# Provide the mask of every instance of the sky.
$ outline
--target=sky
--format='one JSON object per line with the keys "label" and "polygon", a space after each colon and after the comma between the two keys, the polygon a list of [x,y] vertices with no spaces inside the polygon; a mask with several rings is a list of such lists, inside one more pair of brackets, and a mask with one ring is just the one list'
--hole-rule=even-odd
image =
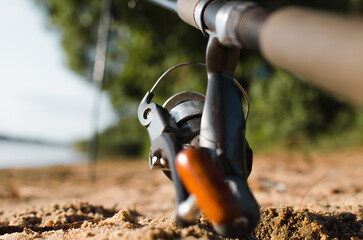
{"label": "sky", "polygon": [[[34,0],[2,0],[0,11],[0,135],[8,135],[27,138],[32,138],[63,142],[68,142],[90,137],[91,131],[91,115],[94,96],[94,89],[89,82],[69,70],[66,65],[66,58],[61,46],[61,35],[54,30],[47,29],[47,17],[40,7],[36,5]],[[108,96],[103,93],[101,107],[100,130],[116,122],[116,115],[111,106]]]}

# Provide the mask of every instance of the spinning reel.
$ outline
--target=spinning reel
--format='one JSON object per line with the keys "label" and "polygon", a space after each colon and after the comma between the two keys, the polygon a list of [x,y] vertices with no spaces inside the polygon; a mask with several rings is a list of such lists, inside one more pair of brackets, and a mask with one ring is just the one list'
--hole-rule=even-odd
{"label": "spinning reel", "polygon": [[[140,103],[138,109],[138,118],[141,124],[147,128],[151,144],[149,159],[149,163],[150,169],[158,169],[163,171],[167,177],[171,179],[171,170],[176,154],[185,147],[199,147],[199,137],[201,121],[205,99],[205,95],[197,92],[187,91],[178,93],[172,96],[161,106],[151,102],[154,95],[154,91],[167,74],[176,69],[183,66],[192,65],[207,66],[202,63],[182,63],[167,70],[156,82],[150,91],[148,91]],[[245,121],[247,121],[249,110],[249,100],[247,94],[241,85],[234,78],[234,82],[244,96],[247,105]],[[248,176],[252,166],[252,151],[247,144],[246,152]]]}

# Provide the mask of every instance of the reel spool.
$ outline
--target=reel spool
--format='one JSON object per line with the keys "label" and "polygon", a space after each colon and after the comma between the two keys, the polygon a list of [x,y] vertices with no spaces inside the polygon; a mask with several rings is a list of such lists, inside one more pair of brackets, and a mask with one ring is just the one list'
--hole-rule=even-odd
{"label": "reel spool", "polygon": [[[183,141],[182,142],[183,148],[192,146],[197,148],[199,145],[199,137],[201,121],[205,98],[203,94],[197,92],[189,91],[185,91],[176,94],[172,96],[164,103],[162,107],[167,110],[170,115],[171,119],[176,123],[176,126],[179,131]],[[163,158],[160,153],[154,151],[150,148],[149,162],[150,168],[154,170],[156,169],[163,170],[166,175],[170,178],[169,167],[168,160]]]}
{"label": "reel spool", "polygon": [[199,135],[201,122],[201,118],[203,110],[205,100],[205,96],[201,93],[189,91],[185,91],[176,94],[171,97],[163,104],[163,108],[165,108],[169,113],[171,117],[176,123],[181,132],[187,136],[188,136],[184,144],[185,147],[190,146],[199,146]]}

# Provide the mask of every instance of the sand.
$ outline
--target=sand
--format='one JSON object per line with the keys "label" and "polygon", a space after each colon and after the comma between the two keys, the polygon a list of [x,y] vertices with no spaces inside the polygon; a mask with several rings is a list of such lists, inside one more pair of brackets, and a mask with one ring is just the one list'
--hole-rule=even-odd
{"label": "sand", "polygon": [[[0,170],[0,239],[180,239],[224,239],[213,231],[206,217],[201,215],[196,225],[184,228],[174,224],[175,199],[173,185],[161,172],[149,170],[147,162],[139,161],[124,161],[100,163],[97,168],[97,182],[89,181],[86,165],[71,166],[62,166],[28,169]],[[250,185],[261,207],[261,222],[249,239],[363,239],[363,149],[355,149],[326,154],[303,155],[299,154],[277,154],[255,157],[253,171],[249,179]]]}

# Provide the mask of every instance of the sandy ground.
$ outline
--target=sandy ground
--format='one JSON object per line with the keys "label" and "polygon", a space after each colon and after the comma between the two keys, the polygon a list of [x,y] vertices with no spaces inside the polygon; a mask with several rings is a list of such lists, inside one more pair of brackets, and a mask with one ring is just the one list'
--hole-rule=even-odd
{"label": "sandy ground", "polygon": [[[0,239],[158,239],[177,239],[181,238],[194,239],[223,239],[212,230],[206,218],[202,216],[196,225],[184,228],[174,224],[174,191],[172,183],[159,171],[148,170],[148,163],[141,161],[100,163],[97,168],[97,182],[90,181],[87,174],[87,166],[62,166],[30,169],[0,170]],[[363,149],[358,149],[322,155],[280,154],[255,157],[252,174],[249,179],[250,186],[261,207],[261,223],[249,239],[363,239]]]}

